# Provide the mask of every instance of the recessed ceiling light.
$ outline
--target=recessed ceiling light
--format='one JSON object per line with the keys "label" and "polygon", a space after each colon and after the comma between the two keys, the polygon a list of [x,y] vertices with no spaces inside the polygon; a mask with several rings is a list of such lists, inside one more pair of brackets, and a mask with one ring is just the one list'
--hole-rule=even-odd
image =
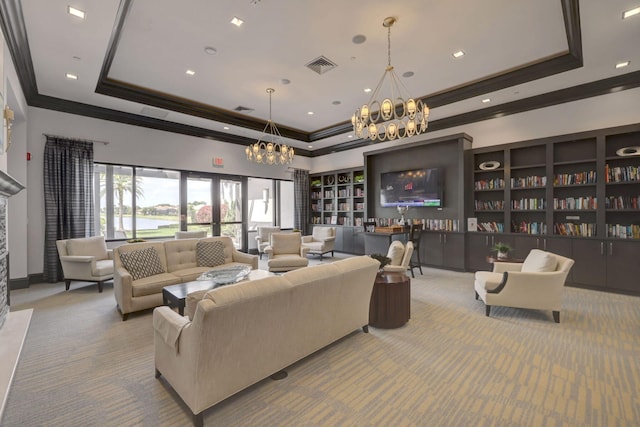
{"label": "recessed ceiling light", "polygon": [[341,101],[340,100],[336,100],[331,103],[334,105],[340,105],[341,103]]}
{"label": "recessed ceiling light", "polygon": [[224,126],[223,128],[224,130],[228,130],[231,129],[227,126]]}
{"label": "recessed ceiling light", "polygon": [[78,78],[78,76],[74,74],[70,73],[66,73],[65,75],[67,79],[73,80],[77,80]]}
{"label": "recessed ceiling light", "polygon": [[635,15],[636,15],[640,14],[640,7],[638,7],[633,9],[625,11],[622,15],[622,19],[626,19]]}
{"label": "recessed ceiling light", "polygon": [[306,113],[309,115],[314,115],[314,112],[312,111],[310,111]]}
{"label": "recessed ceiling light", "polygon": [[351,135],[348,135],[348,138],[353,138],[353,135],[349,134]]}
{"label": "recessed ceiling light", "polygon": [[76,8],[72,7],[73,6],[68,6],[68,13],[81,19],[85,19],[85,12]]}
{"label": "recessed ceiling light", "polygon": [[195,71],[188,69],[187,69],[185,73],[190,76],[191,76],[195,75]]}
{"label": "recessed ceiling light", "polygon": [[408,71],[402,74],[402,76],[406,78],[412,77],[414,74],[414,72],[412,71]]}
{"label": "recessed ceiling light", "polygon": [[217,53],[217,49],[213,48],[215,47],[208,46],[204,48],[205,53],[209,54],[210,55],[216,55]]}
{"label": "recessed ceiling light", "polygon": [[365,88],[364,91],[365,93],[369,93],[373,90],[370,88]]}
{"label": "recessed ceiling light", "polygon": [[465,53],[461,50],[455,52],[451,55],[456,59],[461,57],[465,55]]}
{"label": "recessed ceiling light", "polygon": [[309,150],[310,149],[314,147],[312,145],[308,145]]}
{"label": "recessed ceiling light", "polygon": [[240,27],[244,22],[243,20],[239,18],[234,16],[231,20],[230,22],[238,27]]}
{"label": "recessed ceiling light", "polygon": [[352,38],[352,42],[355,44],[361,44],[365,42],[366,40],[366,36],[362,35],[356,35]]}
{"label": "recessed ceiling light", "polygon": [[628,61],[624,61],[616,64],[615,67],[616,69],[623,68],[629,65],[631,63]]}
{"label": "recessed ceiling light", "polygon": [[482,103],[487,103],[491,102],[491,99],[490,98],[486,98],[482,100]]}
{"label": "recessed ceiling light", "polygon": [[76,61],[80,61],[81,59],[81,57],[77,56],[73,56],[72,59]]}
{"label": "recessed ceiling light", "polygon": [[280,80],[282,81],[280,81],[282,85],[287,85],[291,83],[292,82],[288,79],[284,78],[282,79]]}

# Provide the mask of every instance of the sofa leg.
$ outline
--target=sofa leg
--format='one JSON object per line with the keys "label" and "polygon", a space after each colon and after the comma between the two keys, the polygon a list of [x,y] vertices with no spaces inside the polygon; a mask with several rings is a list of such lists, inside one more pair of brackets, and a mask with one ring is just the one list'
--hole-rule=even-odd
{"label": "sofa leg", "polygon": [[104,281],[99,281],[98,284],[98,292],[101,293],[103,292],[103,289]]}
{"label": "sofa leg", "polygon": [[70,286],[71,280],[65,279],[65,289],[67,292],[70,288]]}
{"label": "sofa leg", "polygon": [[475,293],[475,300],[478,300],[479,299],[479,295],[476,291]]}
{"label": "sofa leg", "polygon": [[198,413],[200,414],[194,414],[193,413],[192,420],[194,427],[203,427],[203,412]]}
{"label": "sofa leg", "polygon": [[490,307],[490,305],[486,305],[485,310],[485,314],[487,317],[490,316],[491,305]]}
{"label": "sofa leg", "polygon": [[128,315],[129,315],[127,312],[126,314],[122,314],[122,320],[123,322],[127,320],[128,319]]}
{"label": "sofa leg", "polygon": [[156,367],[155,372],[155,378],[160,378],[161,374],[160,372]]}
{"label": "sofa leg", "polygon": [[555,323],[560,323],[560,312],[558,311],[554,311],[552,312]]}
{"label": "sofa leg", "polygon": [[368,333],[369,331],[368,325],[364,325],[362,328],[364,333]]}
{"label": "sofa leg", "polygon": [[288,375],[288,374],[285,370],[281,370],[271,375],[270,378],[273,380],[280,380],[285,379]]}

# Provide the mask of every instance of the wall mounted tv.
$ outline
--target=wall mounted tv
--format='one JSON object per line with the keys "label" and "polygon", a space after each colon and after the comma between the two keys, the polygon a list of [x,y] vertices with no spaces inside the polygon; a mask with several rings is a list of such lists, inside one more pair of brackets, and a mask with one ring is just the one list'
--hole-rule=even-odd
{"label": "wall mounted tv", "polygon": [[424,169],[412,170],[381,173],[380,203],[382,207],[408,206],[413,207],[443,207],[443,170],[438,168],[428,168]]}

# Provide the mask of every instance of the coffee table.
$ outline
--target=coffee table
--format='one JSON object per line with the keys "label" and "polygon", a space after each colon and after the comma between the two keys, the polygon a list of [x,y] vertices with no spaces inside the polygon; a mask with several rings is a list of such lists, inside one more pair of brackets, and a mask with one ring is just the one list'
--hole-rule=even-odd
{"label": "coffee table", "polygon": [[[237,284],[221,285],[211,280],[197,280],[189,282],[164,287],[162,292],[163,298],[163,304],[173,308],[177,308],[180,315],[184,315],[185,302],[187,295],[194,292],[201,291],[207,291],[222,286],[227,286]],[[251,271],[245,280],[236,283],[241,283],[245,281],[259,279],[273,275],[274,274],[264,270],[251,270]]]}

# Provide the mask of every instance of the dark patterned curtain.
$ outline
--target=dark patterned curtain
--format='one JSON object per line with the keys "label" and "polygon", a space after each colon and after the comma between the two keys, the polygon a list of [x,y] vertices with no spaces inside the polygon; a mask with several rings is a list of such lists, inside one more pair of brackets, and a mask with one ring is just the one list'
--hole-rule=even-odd
{"label": "dark patterned curtain", "polygon": [[293,177],[294,185],[294,228],[300,229],[303,235],[309,235],[311,231],[308,226],[309,220],[310,201],[309,198],[309,172],[305,170],[294,169]]}
{"label": "dark patterned curtain", "polygon": [[63,277],[56,246],[56,240],[92,236],[94,232],[93,187],[93,142],[77,141],[64,138],[47,136],[44,152],[44,169],[43,173],[44,189],[45,227],[44,260],[43,277],[45,281],[52,282],[61,281]]}

